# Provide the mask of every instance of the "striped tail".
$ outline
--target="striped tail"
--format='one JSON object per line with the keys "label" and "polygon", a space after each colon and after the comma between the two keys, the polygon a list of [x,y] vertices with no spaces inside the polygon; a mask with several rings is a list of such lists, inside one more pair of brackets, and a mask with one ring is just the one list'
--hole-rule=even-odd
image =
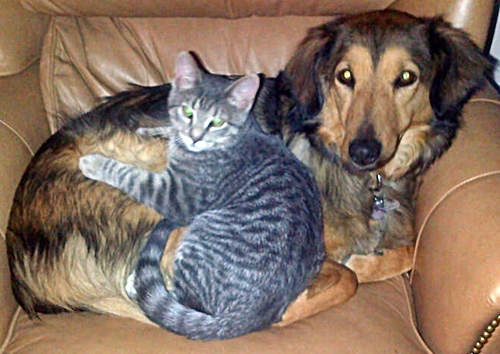
{"label": "striped tail", "polygon": [[191,339],[209,340],[216,339],[225,339],[243,335],[252,331],[268,327],[271,323],[259,323],[260,321],[248,321],[248,314],[237,312],[226,313],[222,316],[213,316],[190,308],[178,302],[175,298],[166,288],[160,268],[161,259],[170,234],[177,227],[167,220],[163,218],[152,231],[146,244],[140,254],[135,273],[135,279],[134,283],[137,302],[148,318],[153,322],[170,331],[187,337]]}

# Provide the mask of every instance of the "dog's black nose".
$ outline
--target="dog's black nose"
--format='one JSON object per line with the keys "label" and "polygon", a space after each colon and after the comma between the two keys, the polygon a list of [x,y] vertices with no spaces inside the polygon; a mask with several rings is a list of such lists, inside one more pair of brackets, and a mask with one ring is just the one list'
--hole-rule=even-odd
{"label": "dog's black nose", "polygon": [[378,140],[374,139],[355,139],[350,143],[349,148],[349,154],[353,162],[354,162],[359,166],[367,166],[372,164],[378,160],[381,154],[382,148],[382,144]]}

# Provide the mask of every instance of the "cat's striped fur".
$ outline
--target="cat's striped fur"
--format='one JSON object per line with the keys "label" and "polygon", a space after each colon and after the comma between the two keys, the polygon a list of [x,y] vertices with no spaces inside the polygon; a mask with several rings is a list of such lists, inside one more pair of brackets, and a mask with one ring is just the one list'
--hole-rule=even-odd
{"label": "cat's striped fur", "polygon": [[[164,134],[170,139],[167,169],[161,173],[155,173],[134,167],[100,155],[88,155],[80,158],[80,168],[87,177],[105,182],[126,192],[165,216],[154,229],[140,255],[130,293],[152,321],[171,331],[196,339],[230,338],[268,327],[279,320],[290,303],[311,284],[318,273],[324,257],[320,196],[311,173],[285,146],[280,139],[263,133],[250,112],[259,86],[259,76],[250,75],[234,81],[211,75],[200,70],[188,53],[181,53],[178,58],[175,77],[169,99],[170,128],[141,129],[143,134]],[[175,255],[173,287],[167,291],[159,265],[170,232],[181,226],[188,226]]]}

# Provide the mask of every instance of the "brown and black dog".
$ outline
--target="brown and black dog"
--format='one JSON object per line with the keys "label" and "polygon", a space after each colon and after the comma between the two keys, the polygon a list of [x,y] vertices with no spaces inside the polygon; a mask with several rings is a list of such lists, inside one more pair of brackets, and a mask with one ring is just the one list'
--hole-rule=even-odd
{"label": "brown and black dog", "polygon": [[[450,145],[460,124],[460,113],[463,105],[491,73],[493,66],[466,35],[440,19],[422,19],[395,12],[376,12],[341,18],[311,30],[279,78],[266,80],[254,110],[263,127],[270,133],[281,134],[292,151],[311,168],[322,191],[325,223],[325,241],[329,257],[317,282],[288,309],[281,324],[286,324],[348,299],[356,290],[356,276],[337,262],[343,262],[355,269],[360,280],[365,281],[381,279],[408,270],[414,238],[413,225],[414,201],[419,177]],[[21,306],[33,317],[38,313],[83,310],[129,317],[148,322],[136,304],[126,296],[125,284],[148,233],[160,218],[158,214],[111,187],[85,178],[77,168],[80,155],[97,152],[152,170],[164,169],[165,163],[165,141],[135,135],[138,125],[163,124],[169,87],[165,85],[122,93],[90,112],[69,123],[42,146],[28,167],[17,189],[7,232],[7,245],[14,293]],[[178,232],[167,247],[164,265],[167,282],[170,261],[182,233]]]}
{"label": "brown and black dog", "polygon": [[462,107],[492,74],[493,65],[463,31],[454,28],[440,18],[418,18],[397,11],[379,11],[363,14],[343,17],[310,30],[278,80],[278,92],[282,131],[287,145],[302,161],[312,169],[322,192],[325,228],[325,243],[331,259],[344,263],[354,270],[361,282],[379,280],[401,273],[410,268],[415,237],[414,226],[415,200],[420,178],[427,168],[449,148],[460,126]]}
{"label": "brown and black dog", "polygon": [[[136,303],[130,300],[125,291],[126,280],[136,264],[138,255],[150,231],[160,219],[160,215],[120,191],[102,183],[89,180],[83,176],[78,167],[78,160],[83,154],[98,153],[150,170],[163,171],[166,165],[166,144],[164,140],[139,136],[135,132],[139,126],[165,125],[167,117],[167,99],[171,87],[167,85],[139,88],[116,95],[90,112],[72,120],[44,143],[28,166],[16,191],[7,231],[7,248],[14,295],[21,306],[32,317],[38,317],[38,313],[53,313],[82,310],[133,318],[140,321],[150,323]],[[356,292],[357,282],[354,272],[336,262],[326,260],[315,283],[308,289],[289,307],[280,324],[284,325],[349,299]],[[268,80],[261,90],[254,111],[263,125],[270,129],[275,122],[264,122],[265,118],[273,115],[275,111],[274,80]],[[166,283],[171,282],[172,263],[176,247],[182,236],[182,230],[177,230],[170,236],[162,264]]]}

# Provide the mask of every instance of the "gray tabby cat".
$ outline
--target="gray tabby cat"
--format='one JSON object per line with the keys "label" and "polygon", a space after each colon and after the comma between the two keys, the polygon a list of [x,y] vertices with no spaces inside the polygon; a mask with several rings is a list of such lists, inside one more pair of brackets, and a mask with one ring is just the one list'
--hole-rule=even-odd
{"label": "gray tabby cat", "polygon": [[[171,93],[168,99],[170,127],[142,128],[139,133],[169,137],[168,168],[161,174],[146,171],[97,154],[82,156],[79,167],[87,177],[107,183],[120,189],[165,216],[153,230],[139,257],[130,294],[152,321],[169,330],[193,339],[218,339],[230,338],[268,327],[279,320],[289,304],[312,283],[318,273],[324,257],[320,196],[312,175],[277,138],[263,133],[250,111],[259,88],[259,77],[253,74],[234,80],[210,74],[200,69],[190,53],[182,53],[178,56]],[[188,226],[176,253],[174,264],[173,290],[167,290],[159,266],[170,232],[181,226]]]}

